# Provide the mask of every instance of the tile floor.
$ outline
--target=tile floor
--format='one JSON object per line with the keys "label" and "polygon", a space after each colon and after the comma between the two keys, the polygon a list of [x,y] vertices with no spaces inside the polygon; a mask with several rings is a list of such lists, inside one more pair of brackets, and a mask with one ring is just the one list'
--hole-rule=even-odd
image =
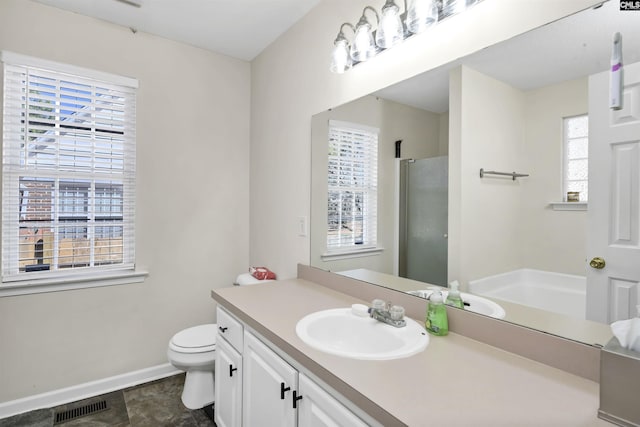
{"label": "tile floor", "polygon": [[[127,426],[138,427],[148,427],[164,426],[179,427],[215,427],[215,423],[209,419],[204,410],[190,410],[184,407],[180,398],[184,381],[184,373],[160,380],[114,392],[81,401],[59,406],[54,408],[37,410],[0,420],[0,427],[49,427],[53,426],[70,427],[123,427]],[[102,400],[107,401],[105,410],[59,423],[55,423],[56,414],[66,410],[93,403],[99,405]]]}

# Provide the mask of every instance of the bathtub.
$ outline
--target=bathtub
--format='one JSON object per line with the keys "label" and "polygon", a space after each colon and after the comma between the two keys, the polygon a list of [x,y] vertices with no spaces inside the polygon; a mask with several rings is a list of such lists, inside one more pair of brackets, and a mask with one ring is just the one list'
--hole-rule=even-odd
{"label": "bathtub", "polygon": [[520,269],[475,280],[469,282],[469,292],[476,294],[562,314],[579,319],[585,319],[586,307],[586,277],[531,269]]}

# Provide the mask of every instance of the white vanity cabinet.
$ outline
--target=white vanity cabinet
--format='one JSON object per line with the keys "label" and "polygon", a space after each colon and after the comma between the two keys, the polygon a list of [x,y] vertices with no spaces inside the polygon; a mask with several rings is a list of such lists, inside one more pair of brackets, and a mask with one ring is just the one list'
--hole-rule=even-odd
{"label": "white vanity cabinet", "polygon": [[368,427],[365,423],[307,376],[294,368],[252,334],[245,330],[243,360],[243,426],[280,427],[323,427]]}
{"label": "white vanity cabinet", "polygon": [[[323,427],[364,427],[369,425],[363,421],[331,394],[302,372],[303,368],[289,363],[272,347],[266,344],[226,311],[219,307],[217,312],[219,329],[216,348],[215,383],[215,421],[218,427]],[[235,347],[241,343],[241,348]]]}
{"label": "white vanity cabinet", "polygon": [[242,356],[229,344],[223,339],[218,339],[216,346],[215,375],[215,393],[216,399],[214,412],[216,425],[219,427],[235,427],[241,425],[242,407],[242,379],[243,375]]}
{"label": "white vanity cabinet", "polygon": [[248,426],[281,427],[296,427],[297,412],[294,406],[292,398],[293,394],[298,392],[298,372],[253,335],[245,330],[243,360],[244,375],[243,386],[243,425]]}
{"label": "white vanity cabinet", "polygon": [[215,379],[215,402],[214,417],[217,427],[237,427],[242,425],[242,385],[243,369],[242,365],[243,335],[244,328],[242,324],[225,311],[218,307],[217,314],[218,333],[216,342]]}
{"label": "white vanity cabinet", "polygon": [[303,373],[300,373],[298,380],[299,395],[303,397],[298,406],[298,422],[299,426],[328,427],[339,427],[343,426],[354,427],[368,427],[369,425],[363,421]]}

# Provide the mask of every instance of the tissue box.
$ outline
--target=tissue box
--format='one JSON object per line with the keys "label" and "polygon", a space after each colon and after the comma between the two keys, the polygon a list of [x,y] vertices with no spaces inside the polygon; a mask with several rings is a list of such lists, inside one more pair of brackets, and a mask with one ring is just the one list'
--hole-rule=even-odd
{"label": "tissue box", "polygon": [[640,353],[621,347],[617,338],[613,337],[601,351],[600,386],[600,407],[598,413],[598,417],[621,426],[640,426],[640,406],[638,398],[640,394]]}

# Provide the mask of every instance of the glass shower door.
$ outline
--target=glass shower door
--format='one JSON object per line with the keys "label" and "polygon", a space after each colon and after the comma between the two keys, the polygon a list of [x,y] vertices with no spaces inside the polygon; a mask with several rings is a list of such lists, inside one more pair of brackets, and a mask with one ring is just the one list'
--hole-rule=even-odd
{"label": "glass shower door", "polygon": [[401,160],[400,165],[400,231],[399,254],[399,276],[438,285],[447,286],[448,243],[447,239],[448,227],[448,156],[414,160]]}

